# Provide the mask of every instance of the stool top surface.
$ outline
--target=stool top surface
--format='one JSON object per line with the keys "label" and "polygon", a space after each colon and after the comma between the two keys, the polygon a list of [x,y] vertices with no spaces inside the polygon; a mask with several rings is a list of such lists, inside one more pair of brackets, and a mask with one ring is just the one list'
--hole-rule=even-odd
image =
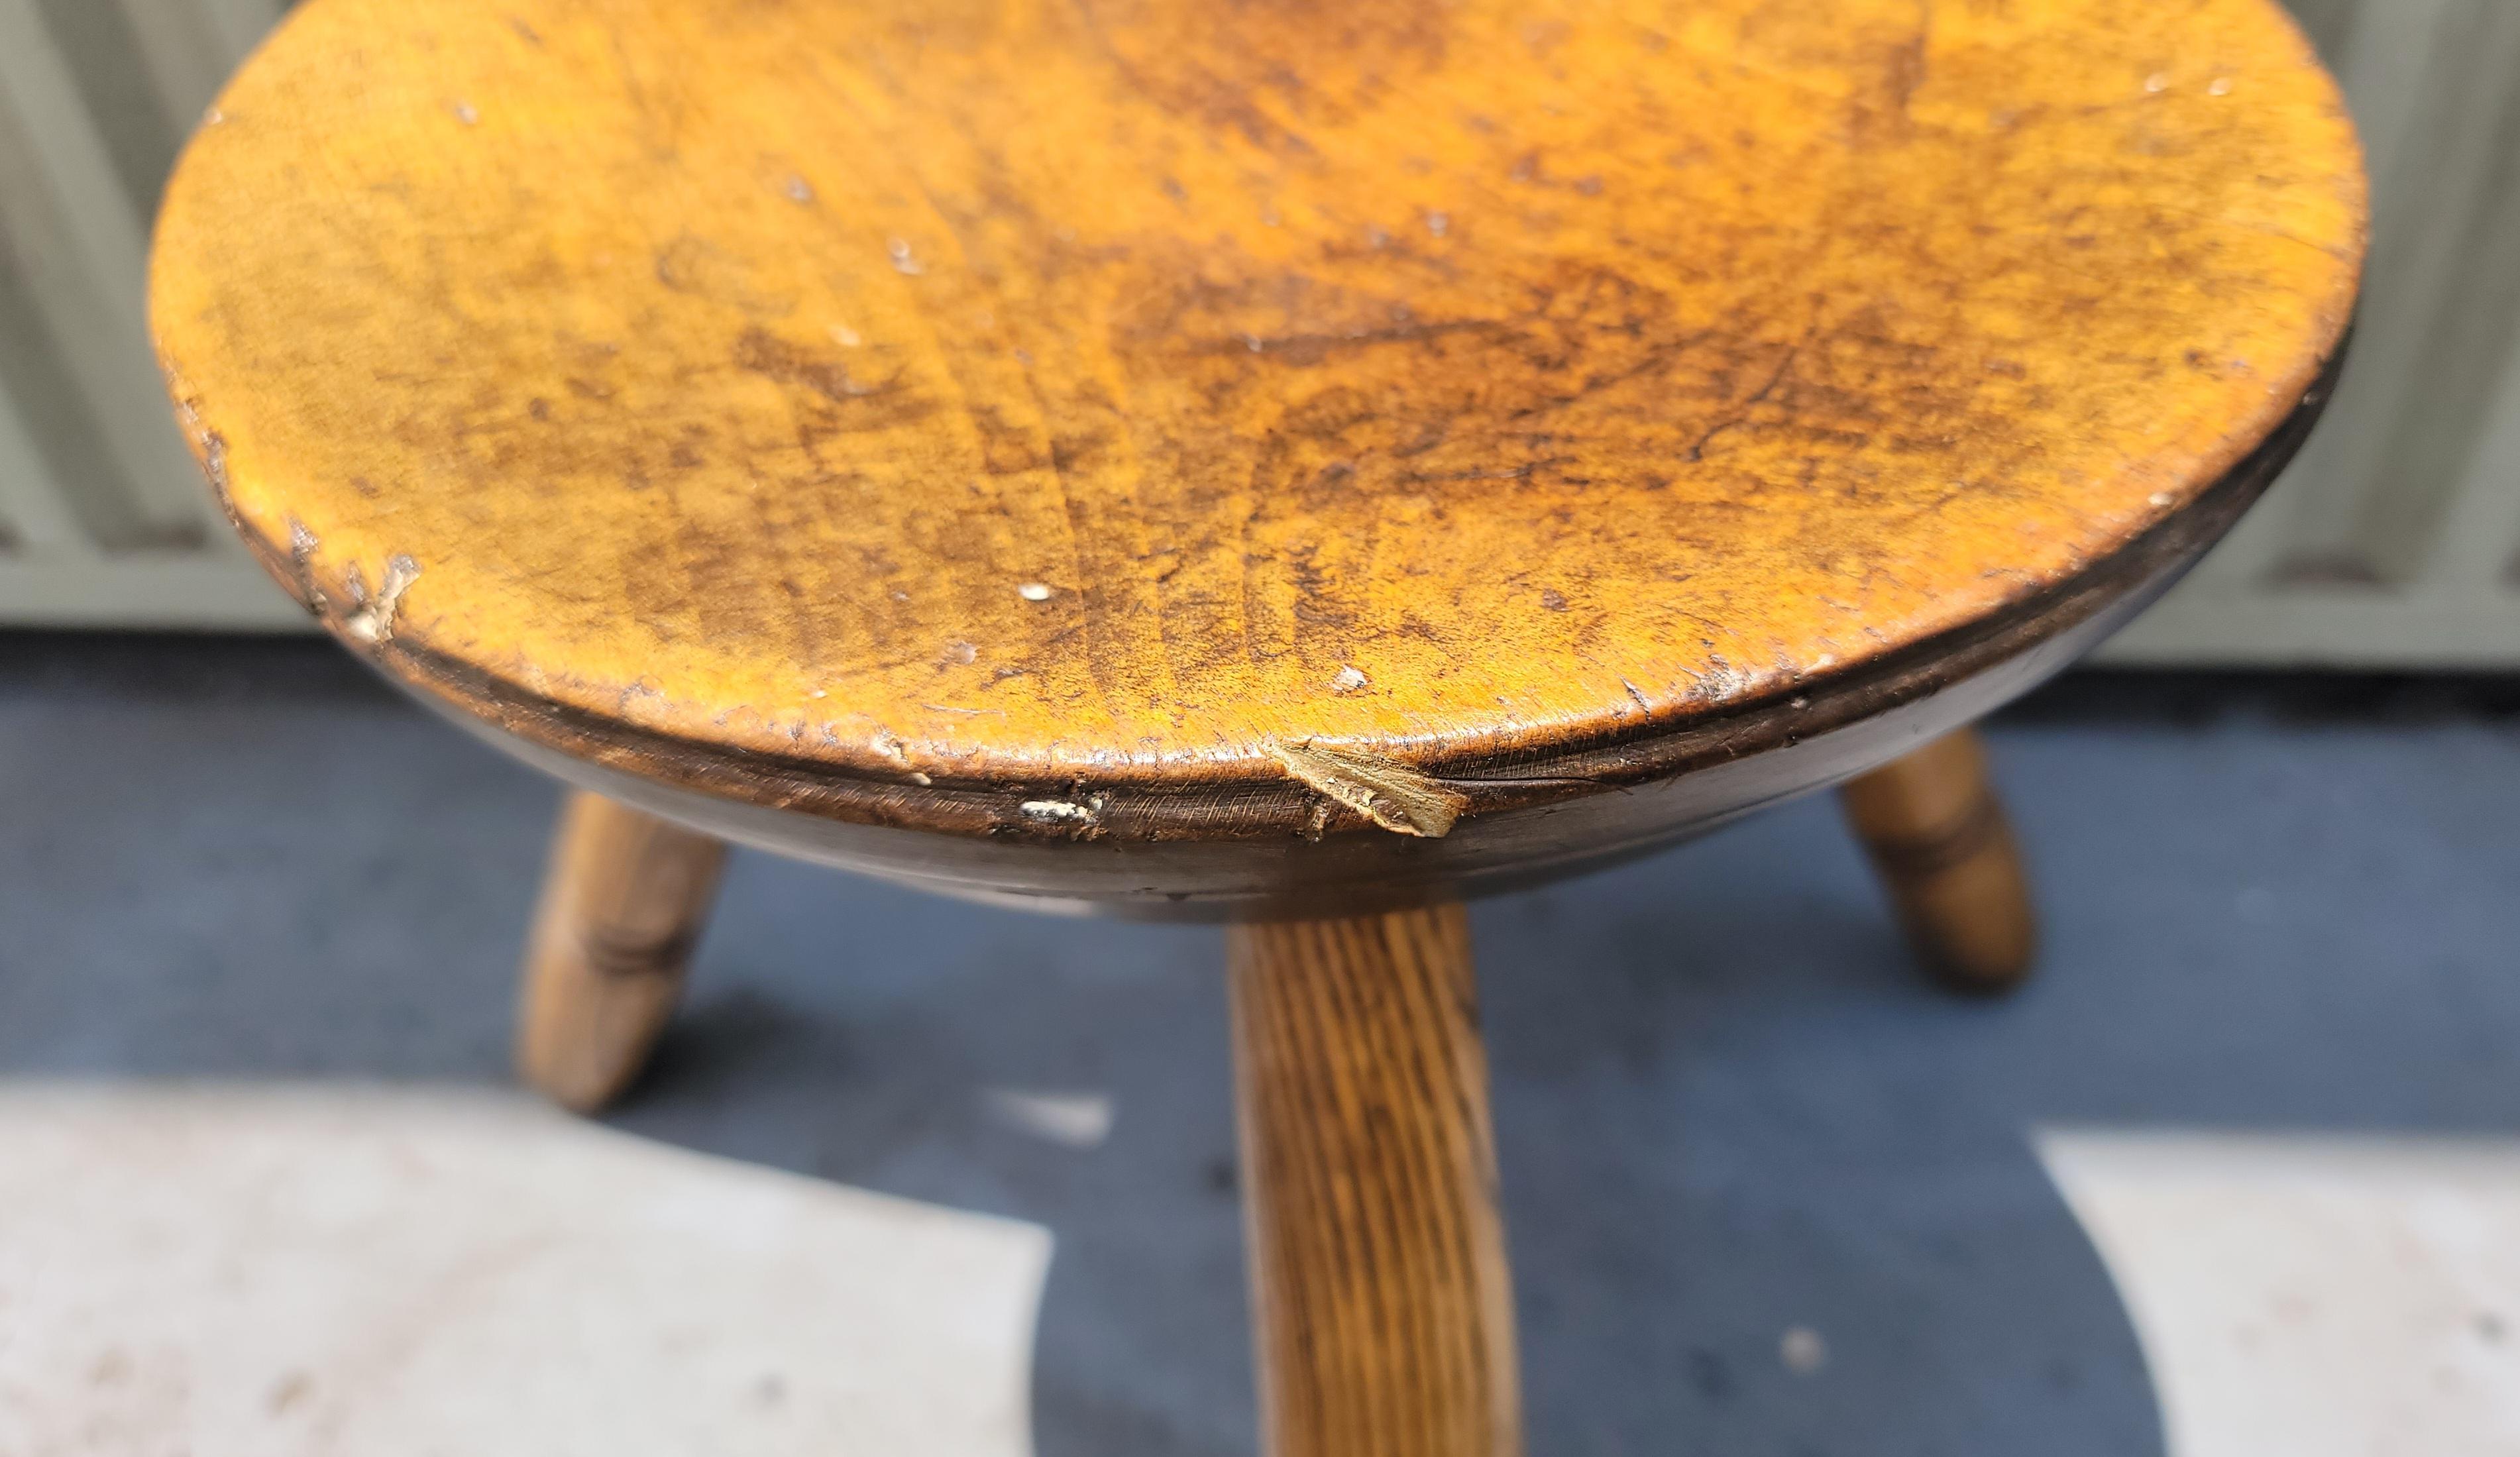
{"label": "stool top surface", "polygon": [[166,196],[154,261],[152,324],[184,421],[242,531],[330,623],[408,678],[708,756],[757,754],[870,777],[1061,776],[1120,786],[1284,778],[1288,744],[1437,765],[1665,731],[1842,675],[2036,599],[2185,508],[2284,421],[2342,338],[2364,246],[2360,150],[2332,83],[2270,0],[309,0],[241,72],[186,155]]}

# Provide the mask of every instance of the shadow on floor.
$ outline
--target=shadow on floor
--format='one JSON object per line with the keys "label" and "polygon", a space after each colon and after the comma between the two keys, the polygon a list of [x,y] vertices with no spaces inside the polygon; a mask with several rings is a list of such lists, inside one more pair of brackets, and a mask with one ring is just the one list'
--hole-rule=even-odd
{"label": "shadow on floor", "polygon": [[[1829,804],[1804,802],[1638,865],[1476,909],[1534,1452],[1776,1454],[2154,1454],[2163,1444],[2140,1355],[2110,1281],[2030,1149],[2037,1125],[2507,1131],[2519,1123],[2520,739],[2503,693],[2401,689],[2341,700],[2325,686],[2072,680],[1999,725],[1996,755],[2041,884],[2050,950],[2040,982],[2009,1003],[1956,1003],[1912,978]],[[0,637],[0,1074],[504,1080],[512,972],[555,793],[310,644]],[[644,1135],[910,1197],[1040,1221],[1058,1241],[1036,1348],[1035,1435],[1045,1457],[1250,1452],[1252,1411],[1216,933],[1048,921],[967,907],[750,855],[739,856],[682,1018],[617,1125]],[[1107,1096],[1110,1136],[1093,1147],[1046,1139],[992,1111],[1003,1091]],[[1778,1356],[1788,1328],[1817,1334],[1826,1362],[1798,1374]]]}

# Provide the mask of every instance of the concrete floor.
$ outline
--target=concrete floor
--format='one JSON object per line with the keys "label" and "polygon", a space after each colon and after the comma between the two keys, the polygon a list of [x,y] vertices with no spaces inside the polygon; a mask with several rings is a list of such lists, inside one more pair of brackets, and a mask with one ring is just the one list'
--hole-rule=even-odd
{"label": "concrete floor", "polygon": [[[1996,759],[2041,886],[2049,953],[2034,988],[1999,1005],[1949,1000],[1912,976],[1830,803],[1808,801],[1637,865],[1475,909],[1534,1452],[1930,1457],[2237,1452],[2250,1402],[2389,1401],[2464,1381],[2475,1425],[2436,1445],[2332,1450],[2520,1450],[2519,1270],[2457,1265],[2398,1333],[2355,1315],[2314,1371],[2276,1338],[2356,1306],[2312,1279],[2355,1239],[2400,1259],[2399,1195],[2438,1243],[2520,1214],[2501,1177],[2520,1120],[2520,700],[2503,687],[2071,679],[1995,725]],[[16,1127],[63,1170],[11,1185],[21,1218],[75,1232],[103,1216],[50,1196],[104,1126],[42,1089],[179,1087],[115,1115],[154,1128],[229,1083],[290,1088],[319,1109],[391,1088],[502,1085],[514,965],[556,796],[548,784],[409,706],[321,644],[0,636],[0,1160]],[[1215,932],[1047,921],[947,904],[750,854],[738,856],[687,1004],[652,1074],[609,1123],[636,1140],[706,1153],[832,1185],[1046,1231],[1049,1254],[1011,1449],[1072,1457],[1249,1453],[1253,1419]],[[2186,1270],[2218,1210],[2229,1249],[2304,1203],[2283,1149],[2342,1147],[2363,1225],[2265,1266],[2275,1336],[2215,1345],[2226,1311]],[[0,1260],[0,1450],[10,1450],[8,1362],[66,1338],[16,1302]],[[67,1452],[126,1450],[70,1430],[119,1400],[102,1378],[76,1413],[20,1427]],[[563,1451],[490,1425],[460,1445],[471,1453]],[[2367,1279],[2381,1309],[2409,1279]]]}

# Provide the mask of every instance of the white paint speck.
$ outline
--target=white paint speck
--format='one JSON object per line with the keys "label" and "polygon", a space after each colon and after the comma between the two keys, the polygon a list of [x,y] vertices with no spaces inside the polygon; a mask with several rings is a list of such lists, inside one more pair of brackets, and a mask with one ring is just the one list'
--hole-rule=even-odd
{"label": "white paint speck", "polygon": [[809,183],[800,176],[790,176],[785,183],[783,191],[790,199],[801,203],[811,201],[815,196]]}
{"label": "white paint speck", "polygon": [[1018,596],[1028,602],[1040,602],[1048,600],[1053,595],[1053,589],[1046,584],[1034,582],[1024,584],[1017,589]]}
{"label": "white paint speck", "polygon": [[1084,823],[1095,819],[1095,813],[1086,806],[1072,802],[1041,800],[1024,802],[1019,806],[1020,812],[1028,817],[1047,822]]}
{"label": "white paint speck", "polygon": [[816,688],[809,693],[809,698],[818,700],[828,697],[828,690],[824,688]]}
{"label": "white paint speck", "polygon": [[390,640],[400,600],[420,575],[419,563],[409,554],[395,553],[388,559],[378,596],[369,600],[362,576],[353,562],[347,580],[348,592],[359,608],[343,621],[343,630],[356,640],[371,645]]}
{"label": "white paint speck", "polygon": [[1440,238],[1447,235],[1449,227],[1449,215],[1442,211],[1429,212],[1425,222],[1430,235]]}
{"label": "white paint speck", "polygon": [[858,348],[864,342],[862,335],[844,324],[832,324],[828,331],[832,340],[843,348]]}
{"label": "white paint speck", "polygon": [[205,114],[204,121],[206,125],[216,126],[224,123],[226,119],[224,111],[217,108],[210,108]]}
{"label": "white paint speck", "polygon": [[479,118],[477,110],[468,102],[457,102],[453,108],[453,113],[460,122],[467,125],[476,124]]}
{"label": "white paint speck", "polygon": [[1807,1327],[1797,1326],[1786,1330],[1780,1339],[1779,1355],[1784,1366],[1796,1375],[1805,1376],[1815,1375],[1826,1365],[1828,1354],[1824,1340],[1819,1333]]}
{"label": "white paint speck", "polygon": [[2166,508],[2172,506],[2177,498],[2170,492],[2154,492],[2147,497],[2148,504],[2155,508]]}
{"label": "white paint speck", "polygon": [[1106,1094],[1030,1091],[1008,1088],[989,1088],[982,1092],[983,1104],[994,1118],[1016,1129],[1071,1149],[1087,1150],[1100,1146],[1108,1138],[1114,1120],[1113,1100]]}
{"label": "white paint speck", "polygon": [[1332,689],[1340,693],[1354,692],[1367,686],[1370,681],[1365,674],[1351,665],[1343,665],[1330,681]]}
{"label": "white paint speck", "polygon": [[2207,89],[2209,95],[2217,97],[2228,96],[2232,89],[2232,80],[2228,77],[2217,77],[2208,84]]}
{"label": "white paint speck", "polygon": [[915,258],[911,244],[906,240],[895,238],[888,243],[888,252],[896,271],[908,276],[917,276],[923,273],[923,265]]}
{"label": "white paint speck", "polygon": [[2147,94],[2158,94],[2167,90],[2170,84],[2170,77],[2165,73],[2156,72],[2146,77],[2142,87]]}

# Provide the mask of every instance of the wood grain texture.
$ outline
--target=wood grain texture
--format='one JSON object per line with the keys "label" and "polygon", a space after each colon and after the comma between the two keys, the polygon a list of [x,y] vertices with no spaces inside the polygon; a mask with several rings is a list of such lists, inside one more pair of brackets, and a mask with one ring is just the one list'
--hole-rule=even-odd
{"label": "wood grain texture", "polygon": [[1880,769],[1847,782],[1840,793],[1848,819],[1868,852],[1918,957],[1950,985],[1964,991],[1993,993],[2010,990],[2027,977],[2037,952],[2037,922],[2016,839],[1990,778],[1983,741],[1973,729],[1945,736]]}
{"label": "wood grain texture", "polygon": [[1466,915],[1455,905],[1376,916],[1238,926],[1229,931],[1231,992],[1264,1449],[1272,1457],[1514,1457],[1523,1450],[1510,1284],[1496,1196],[1496,1170]]}
{"label": "wood grain texture", "polygon": [[519,1076],[562,1106],[590,1112],[612,1101],[636,1079],[679,998],[689,960],[711,906],[727,849],[724,843],[580,790],[569,795],[558,828],[546,880],[524,959],[517,1052]]}
{"label": "wood grain texture", "polygon": [[[1328,748],[1432,773],[1517,764],[1558,796],[1598,787],[1540,763],[1569,745],[1618,749],[1836,683],[2052,592],[2184,512],[2292,414],[2344,330],[2363,247],[2360,157],[2331,84],[2271,0],[1928,6],[1903,0],[1398,4],[715,0],[309,0],[237,80],[171,183],[155,259],[153,324],[184,419],[238,521],[285,582],[389,670],[529,733],[727,794],[968,832],[1051,838],[1104,833],[1391,832],[1391,824],[1291,781],[1282,747]],[[977,823],[931,791],[1027,785]],[[372,605],[396,559],[414,574],[382,632]],[[1280,796],[1229,817],[1211,802],[1258,786]]]}
{"label": "wood grain texture", "polygon": [[656,755],[654,745],[579,716],[555,737],[532,703],[498,697],[476,711],[440,704],[449,719],[557,777],[731,840],[947,894],[1144,918],[1211,920],[1362,914],[1527,887],[1664,847],[1782,798],[1832,785],[1986,715],[2061,670],[2142,607],[2253,501],[2316,418],[2325,387],[2317,385],[2281,430],[2206,496],[2098,565],[2012,612],[1909,647],[1805,693],[1750,704],[1646,740],[1569,745],[1551,757],[1449,766],[1435,783],[1462,803],[1443,836],[1325,831],[1321,794],[1305,783],[1219,786],[1168,796],[1085,795],[1095,820],[1045,833],[1022,808],[1036,799],[1076,794],[1077,784],[996,780],[916,787],[828,775],[772,756],[748,756],[703,775],[698,754]]}

